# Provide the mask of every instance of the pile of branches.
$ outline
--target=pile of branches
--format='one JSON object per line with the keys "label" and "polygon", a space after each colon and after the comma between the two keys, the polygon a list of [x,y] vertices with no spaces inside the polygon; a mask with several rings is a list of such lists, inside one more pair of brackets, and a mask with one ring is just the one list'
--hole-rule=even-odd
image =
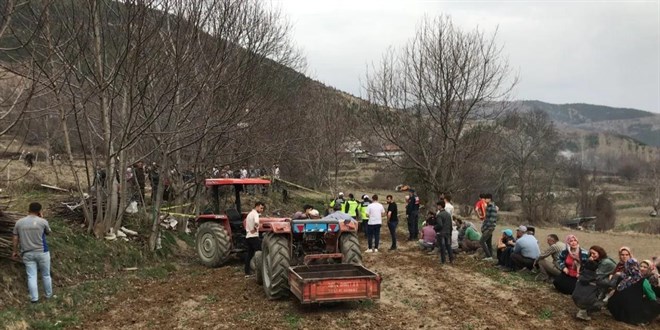
{"label": "pile of branches", "polygon": [[0,258],[11,258],[12,254],[12,244],[13,229],[16,223],[23,215],[13,212],[9,212],[0,210]]}
{"label": "pile of branches", "polygon": [[[83,209],[82,201],[74,198],[68,197],[70,198],[62,199],[50,205],[51,214],[55,217],[58,217],[66,220],[67,221],[78,223],[84,223],[85,219]],[[92,210],[96,212],[96,198],[91,196],[84,202],[92,204]]]}

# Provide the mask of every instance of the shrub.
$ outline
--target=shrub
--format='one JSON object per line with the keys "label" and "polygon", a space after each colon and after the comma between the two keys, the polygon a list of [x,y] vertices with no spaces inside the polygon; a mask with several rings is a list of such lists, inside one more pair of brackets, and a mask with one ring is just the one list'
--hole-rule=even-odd
{"label": "shrub", "polygon": [[611,200],[610,196],[606,192],[597,196],[595,204],[595,210],[596,220],[595,229],[599,231],[605,231],[614,228],[616,217],[615,211],[614,204]]}
{"label": "shrub", "polygon": [[627,163],[622,166],[621,166],[617,172],[618,175],[629,182],[634,180],[638,178],[640,174],[641,170],[639,165],[632,163]]}

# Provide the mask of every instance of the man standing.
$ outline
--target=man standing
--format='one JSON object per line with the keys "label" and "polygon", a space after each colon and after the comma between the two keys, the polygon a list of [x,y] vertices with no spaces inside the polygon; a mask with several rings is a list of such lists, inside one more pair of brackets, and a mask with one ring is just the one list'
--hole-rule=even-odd
{"label": "man standing", "polygon": [[343,212],[348,214],[355,219],[357,219],[357,210],[359,205],[358,201],[355,200],[354,195],[353,193],[349,193],[348,198],[348,200],[344,202],[343,211]]}
{"label": "man standing", "polygon": [[39,299],[38,289],[37,272],[41,272],[46,299],[53,298],[52,285],[52,281],[50,275],[50,256],[45,236],[51,232],[48,221],[42,218],[42,205],[38,203],[34,202],[29,205],[28,216],[17,221],[13,230],[13,258],[18,260],[19,254],[19,244],[20,246],[20,255],[26,268],[28,287],[29,292],[32,303],[37,303]]}
{"label": "man standing", "polygon": [[143,205],[145,204],[145,185],[146,181],[144,165],[143,161],[139,161],[135,164],[134,169],[134,177],[136,181],[137,185],[139,189],[140,198],[138,202],[138,204]]}
{"label": "man standing", "polygon": [[526,269],[531,270],[537,258],[539,257],[540,253],[538,242],[534,236],[527,234],[527,227],[520,225],[517,230],[519,237],[516,241],[511,258],[515,270],[516,269]]}
{"label": "man standing", "polygon": [[329,205],[330,206],[330,210],[334,210],[335,205],[339,205],[341,211],[342,209],[343,211],[344,203],[345,203],[344,194],[343,192],[339,192],[339,193],[336,199],[332,200]]}
{"label": "man standing", "polygon": [[484,201],[486,204],[485,212],[485,216],[481,227],[482,235],[480,243],[484,252],[485,256],[484,260],[492,260],[492,235],[496,227],[497,219],[497,208],[492,199],[492,194],[484,194]]}
{"label": "man standing", "polygon": [[[378,202],[378,196],[373,194],[372,198],[372,202],[367,206],[368,222],[367,230],[368,242],[368,248],[367,253],[378,252],[379,243],[380,237],[380,231],[382,223],[382,218],[385,213],[383,205]],[[372,240],[376,242],[372,246]]]}
{"label": "man standing", "polygon": [[[550,281],[555,277],[560,275],[561,271],[559,268],[559,254],[566,249],[565,243],[560,241],[556,234],[551,234],[547,236],[547,243],[550,247],[539,255],[534,262],[534,266],[538,266],[540,273],[535,280]],[[547,256],[552,256],[550,261]]]}
{"label": "man standing", "polygon": [[274,164],[273,169],[273,177],[275,180],[279,180],[280,178],[280,169],[279,164]]}
{"label": "man standing", "polygon": [[261,243],[258,230],[259,222],[259,216],[264,210],[265,204],[259,201],[255,203],[253,210],[246,216],[245,225],[246,234],[247,250],[247,255],[245,261],[245,273],[247,278],[251,274],[250,263],[256,252],[261,250]]}
{"label": "man standing", "polygon": [[454,207],[451,203],[451,195],[447,193],[445,193],[444,196],[445,208],[444,206],[445,211],[447,211],[453,218]]}
{"label": "man standing", "polygon": [[26,152],[28,153],[25,156],[25,164],[30,168],[32,168],[34,164],[35,155],[30,152]]}
{"label": "man standing", "polygon": [[151,167],[149,168],[148,173],[149,178],[151,187],[151,198],[153,204],[156,200],[158,195],[158,189],[160,177],[159,173],[159,169],[157,163],[153,162]]}
{"label": "man standing", "polygon": [[446,260],[446,254],[448,257],[451,264],[454,259],[452,247],[452,229],[453,229],[451,216],[445,209],[445,204],[444,200],[437,201],[437,213],[436,215],[437,223],[434,228],[436,232],[436,244],[440,251],[441,259],[441,263],[444,264]]}
{"label": "man standing", "polygon": [[386,200],[388,205],[387,212],[388,229],[389,229],[391,236],[391,246],[389,250],[397,250],[396,233],[396,228],[398,224],[398,210],[396,202],[393,201],[393,195],[387,195]]}
{"label": "man standing", "polygon": [[485,194],[481,193],[483,194],[479,194],[479,200],[476,202],[475,207],[475,212],[482,223],[485,217],[485,213],[487,204],[485,201]]}
{"label": "man standing", "polygon": [[417,240],[418,236],[418,232],[419,206],[420,202],[419,198],[415,193],[415,189],[409,189],[410,198],[407,205],[408,223],[409,237],[409,241]]}
{"label": "man standing", "polygon": [[362,196],[362,203],[358,206],[359,224],[360,222],[359,227],[360,225],[361,229],[365,234],[366,237],[367,235],[367,226],[369,218],[369,216],[367,210],[368,206],[371,204],[371,200],[370,200],[368,195],[366,194]]}

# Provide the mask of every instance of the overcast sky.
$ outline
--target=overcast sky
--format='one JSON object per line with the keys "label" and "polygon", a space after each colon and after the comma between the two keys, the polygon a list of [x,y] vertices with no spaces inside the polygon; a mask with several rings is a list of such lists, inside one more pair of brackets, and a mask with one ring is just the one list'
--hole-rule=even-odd
{"label": "overcast sky", "polygon": [[455,23],[466,31],[478,27],[489,33],[499,28],[497,42],[502,45],[512,67],[521,79],[514,93],[514,99],[534,99],[554,103],[575,103],[579,102],[640,109],[660,113],[660,0],[644,1],[381,1],[355,0],[272,0],[275,7],[280,8],[293,26],[293,40],[306,56],[309,76],[337,88],[358,96],[363,96],[362,87],[367,64],[378,61],[388,46],[400,47],[413,37],[418,22],[425,16],[450,15]]}

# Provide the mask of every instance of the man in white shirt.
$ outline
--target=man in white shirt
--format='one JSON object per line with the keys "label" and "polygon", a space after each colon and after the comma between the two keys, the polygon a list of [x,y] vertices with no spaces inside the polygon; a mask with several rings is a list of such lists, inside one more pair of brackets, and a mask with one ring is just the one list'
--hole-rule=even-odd
{"label": "man in white shirt", "polygon": [[445,206],[444,210],[447,211],[453,218],[454,207],[451,203],[451,195],[447,193],[445,194],[444,195]]}
{"label": "man in white shirt", "polygon": [[259,222],[259,215],[264,211],[265,205],[263,202],[257,201],[254,207],[248,214],[246,218],[245,224],[246,236],[247,252],[247,256],[245,262],[245,275],[247,276],[251,275],[251,271],[250,266],[251,260],[257,251],[261,251],[261,243],[258,230]]}
{"label": "man in white shirt", "polygon": [[378,252],[378,249],[380,237],[380,230],[382,223],[382,219],[385,214],[385,210],[382,204],[378,202],[378,195],[373,195],[371,204],[367,206],[368,221],[367,226],[368,248],[367,253]]}

